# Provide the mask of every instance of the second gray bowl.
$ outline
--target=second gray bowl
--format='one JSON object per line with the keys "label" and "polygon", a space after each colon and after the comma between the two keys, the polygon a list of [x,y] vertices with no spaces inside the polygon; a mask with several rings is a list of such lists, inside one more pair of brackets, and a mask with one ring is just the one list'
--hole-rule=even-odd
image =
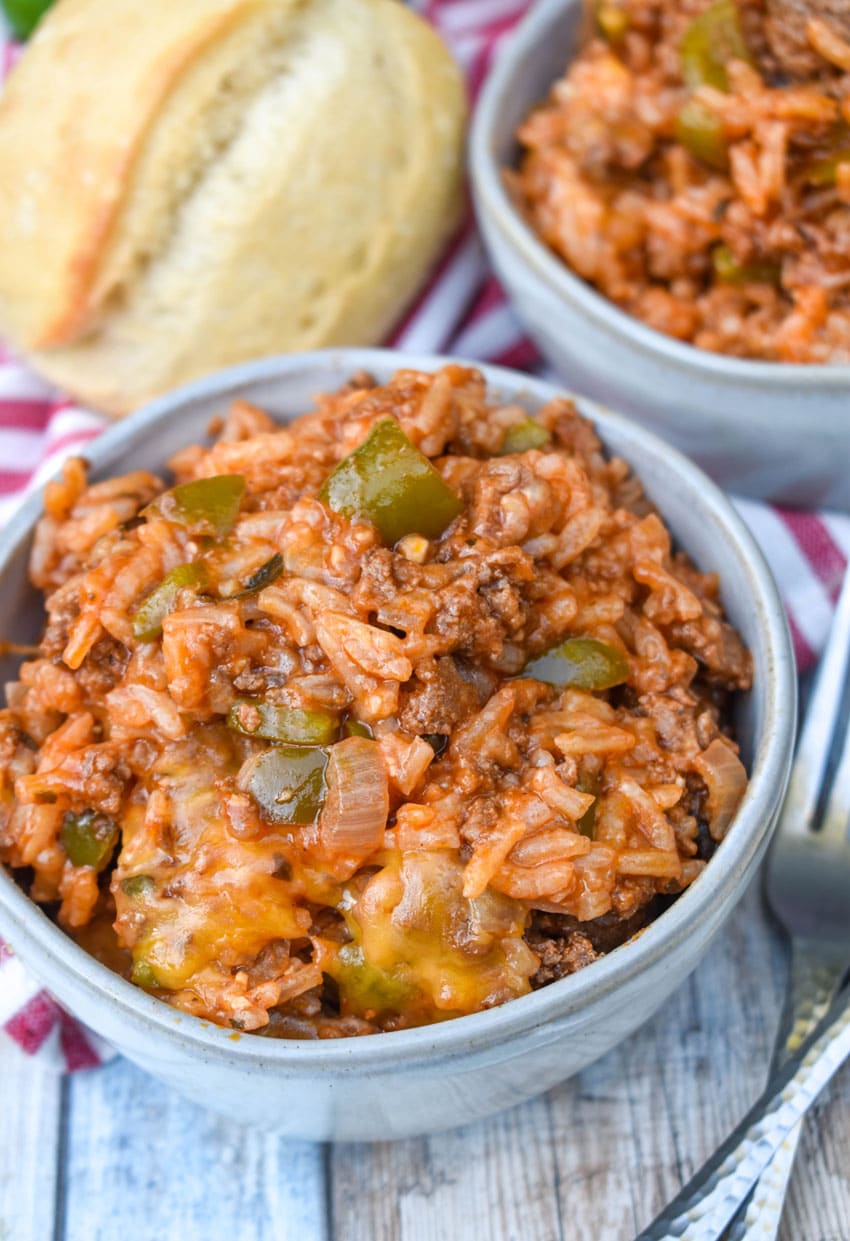
{"label": "second gray bowl", "polygon": [[511,200],[503,182],[503,169],[517,161],[516,127],[564,71],[575,50],[583,0],[541,0],[503,48],[483,90],[473,122],[470,150],[471,173],[478,217],[494,266],[528,331],[544,355],[572,387],[633,416],[687,453],[726,488],[744,494],[805,507],[850,507],[850,365],[808,366],[745,360],[707,352],[664,336],[618,308],[578,277],[538,237]]}

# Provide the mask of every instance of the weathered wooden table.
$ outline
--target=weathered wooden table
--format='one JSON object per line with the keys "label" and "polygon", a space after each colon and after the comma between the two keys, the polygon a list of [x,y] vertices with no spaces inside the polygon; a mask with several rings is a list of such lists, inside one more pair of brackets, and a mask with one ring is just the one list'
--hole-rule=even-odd
{"label": "weathered wooden table", "polygon": [[[757,1094],[764,1077],[784,982],[784,957],[754,890],[697,974],[632,1041],[542,1099],[466,1130],[396,1144],[324,1147],[239,1129],[176,1097],[123,1060],[63,1082],[45,1074],[4,1043],[0,1055],[0,1241],[540,1241],[628,1241],[710,1152]],[[850,1241],[850,1075],[847,1070],[817,1109],[807,1129],[783,1228],[782,1241]]]}

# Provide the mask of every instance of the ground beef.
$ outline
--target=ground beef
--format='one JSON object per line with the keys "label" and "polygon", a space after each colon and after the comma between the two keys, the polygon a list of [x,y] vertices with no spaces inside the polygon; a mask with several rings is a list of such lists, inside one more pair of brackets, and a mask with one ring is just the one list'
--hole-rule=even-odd
{"label": "ground beef", "polygon": [[60,656],[67,643],[70,625],[80,613],[80,602],[77,582],[73,579],[52,593],[46,603],[48,618],[41,644],[41,651],[43,655],[50,657]]}
{"label": "ground beef", "polygon": [[667,628],[667,635],[672,644],[676,644],[699,660],[708,674],[717,676],[726,685],[741,688],[748,683],[751,675],[750,657],[735,631],[728,623],[704,614],[698,621],[671,624]]}
{"label": "ground beef", "polygon": [[599,955],[594,949],[588,937],[580,932],[573,932],[561,938],[550,939],[529,935],[526,941],[540,959],[540,966],[531,979],[532,986],[536,989],[573,973],[596,960]]}
{"label": "ground beef", "polygon": [[423,585],[425,576],[422,567],[387,548],[375,547],[368,550],[364,555],[358,584],[353,594],[358,604],[371,607],[377,611],[383,603],[396,599],[400,590],[411,590]]}
{"label": "ground beef", "polygon": [[399,715],[399,723],[402,729],[413,734],[449,734],[456,724],[478,710],[483,703],[474,685],[461,677],[453,656],[446,656],[419,666],[406,694],[404,705]]}
{"label": "ground beef", "polygon": [[578,971],[625,942],[640,930],[649,919],[650,909],[645,905],[635,914],[626,920],[613,913],[582,924],[569,916],[539,911],[534,911],[530,928],[526,934],[526,941],[540,960],[540,967],[531,980],[532,986],[536,989]]}
{"label": "ground beef", "polygon": [[119,683],[124,675],[129,658],[129,652],[125,646],[112,637],[106,636],[97,642],[76,674],[77,681],[87,697],[94,698],[107,693]]}
{"label": "ground beef", "polygon": [[697,753],[701,748],[697,737],[696,720],[694,709],[695,699],[689,690],[678,690],[668,694],[647,693],[641,696],[639,700],[641,713],[653,720],[659,739],[666,749],[687,754]]}
{"label": "ground beef", "polygon": [[496,664],[502,655],[506,641],[523,630],[529,611],[529,599],[522,591],[533,578],[533,563],[517,546],[482,556],[452,582],[439,592],[433,628],[438,635],[452,638],[453,649],[466,657]]}
{"label": "ground beef", "polygon": [[805,79],[813,74],[822,73],[824,69],[823,59],[813,50],[806,34],[807,23],[814,17],[823,20],[841,37],[850,42],[850,10],[846,0],[767,0],[767,14],[765,29],[768,44],[780,70],[791,77]]}

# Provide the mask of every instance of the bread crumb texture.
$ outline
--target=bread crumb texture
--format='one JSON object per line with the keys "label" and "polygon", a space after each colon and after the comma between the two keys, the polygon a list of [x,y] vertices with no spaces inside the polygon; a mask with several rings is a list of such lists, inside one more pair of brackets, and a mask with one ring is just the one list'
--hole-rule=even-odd
{"label": "bread crumb texture", "polygon": [[7,83],[0,106],[0,329],[47,376],[88,404],[118,415],[173,387],[217,368],[273,353],[379,342],[405,309],[460,217],[465,99],[461,75],[436,33],[395,0],[63,0],[42,24]]}

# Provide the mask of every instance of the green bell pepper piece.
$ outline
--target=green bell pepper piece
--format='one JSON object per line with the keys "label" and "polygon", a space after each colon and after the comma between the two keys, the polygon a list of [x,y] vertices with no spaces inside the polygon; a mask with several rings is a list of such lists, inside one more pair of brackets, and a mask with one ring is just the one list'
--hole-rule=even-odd
{"label": "green bell pepper piece", "polygon": [[242,597],[260,592],[280,577],[284,569],[283,555],[276,553],[247,578],[238,597]]}
{"label": "green bell pepper piece", "polygon": [[349,518],[365,518],[377,528],[385,544],[392,546],[407,534],[418,533],[430,538],[438,538],[463,508],[462,500],[442,478],[427,458],[414,446],[395,419],[387,417],[376,422],[363,442],[337,465],[325,481],[319,493],[319,499],[331,510]]}
{"label": "green bell pepper piece", "polygon": [[520,454],[533,449],[542,449],[550,443],[550,433],[534,419],[529,418],[508,428],[498,455]]}
{"label": "green bell pepper piece", "polygon": [[563,688],[570,686],[593,691],[602,691],[623,683],[628,679],[629,665],[625,656],[613,646],[593,638],[570,638],[529,663],[524,670],[523,675]]}
{"label": "green bell pepper piece", "polygon": [[720,282],[731,285],[741,285],[749,283],[766,283],[778,285],[781,274],[781,264],[767,260],[757,261],[741,264],[726,244],[719,244],[713,248],[711,256],[714,273]]}
{"label": "green bell pepper piece", "polygon": [[345,721],[343,728],[346,737],[360,737],[368,739],[373,739],[374,735],[372,730],[367,724],[352,718],[350,718]]}
{"label": "green bell pepper piece", "polygon": [[52,4],[52,0],[3,0],[2,6],[5,11],[14,34],[17,39],[22,40],[29,38],[40,20]]}
{"label": "green bell pepper piece", "polygon": [[735,0],[717,0],[687,26],[680,48],[681,73],[686,84],[693,91],[706,84],[724,92],[729,90],[727,66],[730,60],[737,59],[752,63],[752,58],[744,38],[739,11]]}
{"label": "green bell pepper piece", "polygon": [[132,619],[134,636],[138,641],[145,642],[156,640],[161,634],[163,621],[177,607],[177,598],[180,591],[187,588],[199,589],[206,585],[207,575],[203,563],[193,562],[176,567],[167,574],[160,584],[148,594],[134,614]]}
{"label": "green bell pepper piece", "polygon": [[160,987],[160,983],[155,972],[149,963],[143,959],[134,961],[131,974],[131,981],[135,984],[146,989],[156,989]]}
{"label": "green bell pepper piece", "polygon": [[362,948],[355,943],[349,943],[340,948],[336,961],[329,971],[339,987],[341,997],[346,1011],[361,1015],[400,1011],[411,997],[414,991],[410,984],[393,972],[377,967],[366,960]]}
{"label": "green bell pepper piece", "polygon": [[134,875],[121,880],[120,886],[125,895],[133,899],[140,899],[152,893],[155,888],[155,881],[152,876],[145,874]]}
{"label": "green bell pepper piece", "polygon": [[74,866],[87,866],[97,871],[103,870],[110,860],[118,840],[118,828],[110,818],[93,810],[87,810],[80,813],[67,812],[63,817],[60,833],[60,839],[66,854]]}
{"label": "green bell pepper piece", "polygon": [[176,487],[162,494],[147,507],[145,513],[154,513],[178,524],[188,527],[193,533],[222,538],[230,532],[237,519],[246,484],[245,476],[235,474],[226,474],[196,480]]}
{"label": "green bell pepper piece", "polygon": [[676,117],[675,130],[676,138],[689,152],[695,158],[713,168],[725,171],[728,166],[728,142],[723,123],[720,117],[698,99],[690,99],[683,106]]}
{"label": "green bell pepper piece", "polygon": [[434,752],[435,758],[439,758],[447,748],[449,739],[446,734],[435,733],[431,734],[422,734],[422,738],[430,745]]}
{"label": "green bell pepper piece", "polygon": [[228,725],[242,734],[294,745],[309,746],[329,744],[337,739],[339,724],[337,716],[327,711],[290,708],[259,700],[241,699],[229,710]]}
{"label": "green bell pepper piece", "polygon": [[275,823],[307,824],[315,822],[324,802],[326,791],[324,775],[328,760],[327,749],[317,746],[280,745],[272,747],[260,755],[251,772],[247,787],[266,819]]}
{"label": "green bell pepper piece", "polygon": [[[740,16],[735,0],[716,0],[713,4],[689,24],[683,37],[680,49],[680,60],[683,79],[692,91],[706,85],[725,92],[729,89],[727,65],[733,58],[753,63],[751,55],[744,39]],[[676,138],[694,157],[711,167],[724,170],[728,167],[728,144],[722,119],[699,100],[691,99],[681,108],[676,120]]]}

